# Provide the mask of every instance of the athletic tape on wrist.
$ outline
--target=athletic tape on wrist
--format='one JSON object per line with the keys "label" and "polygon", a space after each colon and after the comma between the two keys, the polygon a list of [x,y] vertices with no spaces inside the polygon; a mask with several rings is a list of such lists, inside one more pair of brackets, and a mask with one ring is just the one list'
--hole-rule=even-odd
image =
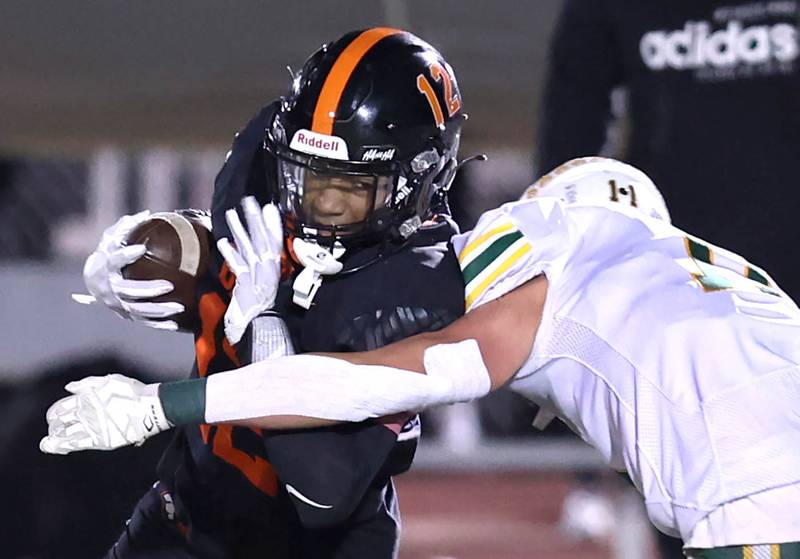
{"label": "athletic tape on wrist", "polygon": [[467,401],[487,395],[491,388],[491,379],[482,357],[479,345],[475,339],[469,339],[457,343],[433,345],[425,350],[423,359],[426,372],[429,376],[446,380],[450,383],[450,391],[451,401],[442,403],[453,403]]}

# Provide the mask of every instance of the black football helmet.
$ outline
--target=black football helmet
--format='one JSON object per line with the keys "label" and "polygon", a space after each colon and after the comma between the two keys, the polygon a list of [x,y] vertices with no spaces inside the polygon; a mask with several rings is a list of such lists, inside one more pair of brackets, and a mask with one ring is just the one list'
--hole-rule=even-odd
{"label": "black football helmet", "polygon": [[278,199],[287,227],[297,236],[330,246],[337,241],[346,246],[356,243],[370,243],[385,237],[407,239],[433,212],[432,206],[442,200],[454,177],[461,129],[464,119],[461,94],[452,68],[435,48],[408,32],[389,28],[376,28],[348,33],[314,53],[295,77],[289,93],[283,100],[266,132],[265,147],[269,158],[276,162]]}

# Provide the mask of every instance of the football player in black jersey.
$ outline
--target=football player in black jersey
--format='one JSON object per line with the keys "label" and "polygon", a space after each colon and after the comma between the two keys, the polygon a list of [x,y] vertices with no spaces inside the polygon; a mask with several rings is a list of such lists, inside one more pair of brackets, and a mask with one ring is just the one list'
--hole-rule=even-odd
{"label": "football player in black jersey", "polygon": [[[434,48],[407,32],[384,27],[346,34],[313,54],[294,78],[289,94],[262,109],[235,138],[233,147],[215,183],[212,212],[213,232],[217,240],[231,236],[224,215],[248,195],[280,206],[285,236],[281,279],[274,300],[255,310],[267,312],[250,323],[254,309],[230,304],[236,279],[217,251],[198,286],[199,321],[195,332],[196,358],[193,376],[206,376],[287,351],[366,351],[414,334],[443,327],[463,313],[463,282],[458,262],[447,242],[457,230],[447,215],[446,195],[457,168],[456,157],[462,123],[461,95],[452,69]],[[118,559],[167,557],[220,559],[256,557],[389,558],[398,554],[399,518],[391,477],[409,468],[419,432],[418,418],[405,418],[296,432],[269,432],[227,425],[179,428],[158,466],[158,482],[146,493],[108,557]]]}

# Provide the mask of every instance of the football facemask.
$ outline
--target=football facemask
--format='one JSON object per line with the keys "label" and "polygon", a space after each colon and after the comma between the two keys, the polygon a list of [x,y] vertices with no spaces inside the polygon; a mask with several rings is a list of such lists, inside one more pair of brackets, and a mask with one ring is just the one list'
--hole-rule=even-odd
{"label": "football facemask", "polygon": [[335,168],[328,165],[315,165],[312,157],[278,157],[278,178],[280,197],[280,205],[289,222],[302,230],[297,232],[303,237],[315,238],[323,242],[346,241],[359,238],[381,229],[382,214],[390,207],[391,197],[399,175],[388,168],[385,174],[368,172],[350,168],[343,164]]}

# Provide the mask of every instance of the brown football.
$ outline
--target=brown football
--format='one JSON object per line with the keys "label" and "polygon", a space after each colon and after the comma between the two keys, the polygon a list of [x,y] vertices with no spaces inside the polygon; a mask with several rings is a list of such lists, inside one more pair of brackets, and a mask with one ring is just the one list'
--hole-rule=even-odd
{"label": "brown football", "polygon": [[184,305],[185,310],[181,314],[167,318],[176,321],[181,331],[193,332],[199,322],[197,306],[197,279],[208,268],[209,248],[213,242],[210,229],[210,218],[207,213],[195,210],[180,210],[173,212],[154,213],[145,221],[132,230],[126,238],[126,245],[144,244],[147,250],[144,256],[120,270],[124,278],[139,280],[164,279],[173,283],[174,288],[172,292],[145,300],[153,302],[178,302]]}

